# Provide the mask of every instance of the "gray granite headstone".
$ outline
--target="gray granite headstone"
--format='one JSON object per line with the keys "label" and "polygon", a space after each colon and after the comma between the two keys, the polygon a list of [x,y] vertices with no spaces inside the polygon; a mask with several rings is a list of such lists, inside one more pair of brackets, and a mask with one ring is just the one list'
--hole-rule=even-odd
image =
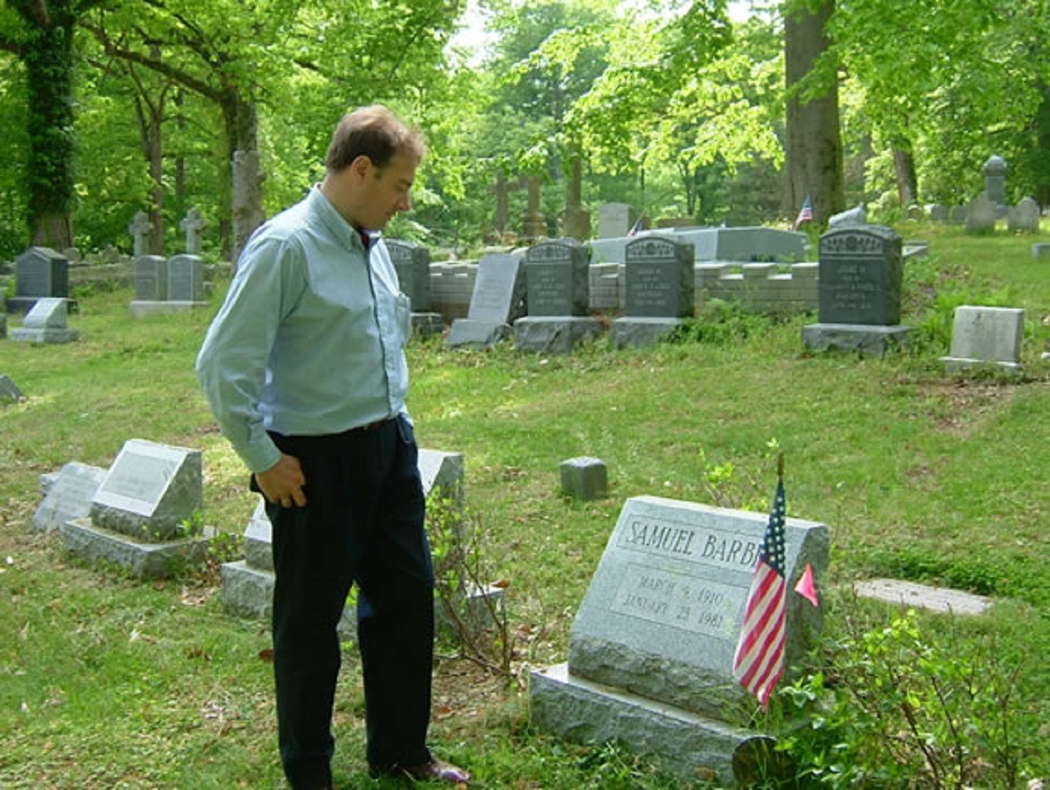
{"label": "gray granite headstone", "polygon": [[69,297],[68,259],[51,248],[37,246],[30,248],[16,259],[16,297]]}
{"label": "gray granite headstone", "polygon": [[562,493],[576,499],[587,501],[601,498],[607,496],[608,490],[607,467],[601,459],[590,457],[576,457],[564,461],[560,464],[561,486]]}
{"label": "gray granite headstone", "polygon": [[202,462],[199,450],[161,444],[139,439],[131,439],[126,442],[104,478],[92,502],[90,514],[94,525],[132,536],[159,541],[179,536],[181,522],[191,518],[202,506]]}
{"label": "gray granite headstone", "polygon": [[1007,218],[1008,229],[1012,231],[1028,233],[1038,232],[1041,212],[1038,204],[1032,197],[1023,197],[1017,205],[1008,209]]}
{"label": "gray granite headstone", "polygon": [[179,224],[185,233],[185,252],[192,255],[200,254],[201,248],[201,232],[204,228],[206,224],[203,218],[196,207],[191,207],[184,218]]}
{"label": "gray granite headstone", "polygon": [[839,228],[863,226],[867,225],[866,210],[864,204],[859,204],[854,207],[833,215],[829,219],[829,230],[839,229]]}
{"label": "gray granite headstone", "polygon": [[985,178],[985,193],[994,205],[998,206],[1006,204],[1005,183],[1008,165],[1005,159],[998,155],[993,155],[983,164],[982,171]]}
{"label": "gray granite headstone", "polygon": [[88,516],[92,501],[106,473],[106,469],[77,462],[69,462],[62,467],[33,516],[33,527],[38,530],[49,531],[57,528],[69,520]]}
{"label": "gray granite headstone", "polygon": [[929,216],[932,221],[944,223],[948,221],[948,209],[944,204],[934,204],[930,205]]}
{"label": "gray granite headstone", "polygon": [[139,255],[134,262],[134,277],[135,299],[141,301],[165,301],[168,297],[168,262],[163,256],[151,255]]}
{"label": "gray granite headstone", "polygon": [[964,305],[956,308],[954,319],[950,356],[942,358],[949,373],[976,366],[992,366],[1014,372],[1020,369],[1020,352],[1024,323],[1024,310],[1019,308],[1008,308]]}
{"label": "gray granite headstone", "polygon": [[204,300],[204,262],[199,256],[190,254],[180,254],[169,259],[167,263],[168,282],[167,289],[168,300],[183,302],[200,302]]}
{"label": "gray granite headstone", "polygon": [[967,206],[952,206],[949,211],[949,224],[961,225],[965,223],[967,219]]}
{"label": "gray granite headstone", "polygon": [[20,390],[11,378],[6,375],[0,375],[0,403],[7,402],[16,402],[20,400],[24,397]]}
{"label": "gray granite headstone", "polygon": [[598,209],[598,223],[597,238],[610,238],[625,237],[631,228],[631,206],[624,203],[611,202],[603,204]]}
{"label": "gray granite headstone", "polygon": [[589,255],[585,246],[575,239],[565,238],[540,243],[528,248],[525,257],[528,315],[533,316],[584,316],[588,314],[589,298]]}
{"label": "gray granite headstone", "polygon": [[526,288],[521,254],[490,254],[483,255],[478,265],[467,317],[453,321],[446,343],[451,347],[488,348],[510,333],[510,324],[526,313]]}
{"label": "gray granite headstone", "polygon": [[670,317],[675,318],[691,316],[694,310],[694,257],[692,245],[668,235],[642,237],[627,244],[625,254],[625,316],[642,317]]}
{"label": "gray granite headstone", "polygon": [[133,238],[133,255],[140,256],[146,253],[148,238],[151,227],[148,217],[145,212],[139,210],[135,215],[132,221],[129,225],[128,230]]}
{"label": "gray granite headstone", "polygon": [[981,192],[967,204],[966,229],[967,233],[986,233],[994,230],[997,217],[997,205],[986,193]]}
{"label": "gray granite headstone", "polygon": [[78,336],[78,332],[67,327],[67,298],[39,298],[26,315],[22,327],[11,330],[11,339],[17,341],[43,343],[63,343],[75,340]]}
{"label": "gray granite headstone", "polygon": [[384,242],[397,273],[401,291],[410,298],[412,312],[427,312],[431,310],[430,253],[426,247],[409,242],[391,239],[384,240]]}
{"label": "gray granite headstone", "polygon": [[828,232],[821,237],[819,259],[819,319],[821,323],[883,325],[897,325],[900,319],[902,275],[902,245],[900,236],[890,229],[882,226],[868,226],[861,228],[847,228]]}

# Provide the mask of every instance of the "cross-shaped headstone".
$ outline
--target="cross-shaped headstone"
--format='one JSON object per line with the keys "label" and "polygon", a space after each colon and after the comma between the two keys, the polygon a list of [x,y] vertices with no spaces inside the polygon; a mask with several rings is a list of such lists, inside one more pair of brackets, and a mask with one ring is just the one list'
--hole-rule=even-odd
{"label": "cross-shaped headstone", "polygon": [[139,210],[134,216],[133,220],[128,227],[128,231],[133,237],[133,252],[136,257],[146,253],[146,249],[148,237],[151,227],[148,217],[145,212]]}
{"label": "cross-shaped headstone", "polygon": [[186,252],[190,254],[199,254],[201,246],[200,231],[204,228],[206,223],[199,213],[196,207],[191,207],[180,224],[186,235]]}

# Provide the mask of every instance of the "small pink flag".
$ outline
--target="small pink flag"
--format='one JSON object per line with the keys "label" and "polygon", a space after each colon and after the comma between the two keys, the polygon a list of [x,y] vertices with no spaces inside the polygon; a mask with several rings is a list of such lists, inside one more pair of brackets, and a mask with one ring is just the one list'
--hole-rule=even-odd
{"label": "small pink flag", "polygon": [[811,564],[807,563],[802,575],[794,588],[796,592],[808,600],[815,607],[819,607],[819,600],[815,585],[813,570]]}

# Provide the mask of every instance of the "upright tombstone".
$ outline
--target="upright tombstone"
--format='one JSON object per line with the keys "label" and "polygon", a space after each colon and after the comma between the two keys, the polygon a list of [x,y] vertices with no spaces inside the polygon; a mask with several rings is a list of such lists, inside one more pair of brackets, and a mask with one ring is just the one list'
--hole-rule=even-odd
{"label": "upright tombstone", "polygon": [[206,550],[211,536],[206,528],[199,534],[192,526],[202,506],[201,451],[135,439],[126,442],[94,494],[88,517],[68,520],[59,527],[67,550],[91,559],[101,559],[124,566],[134,575],[144,578],[169,576],[178,560],[199,560]]}
{"label": "upright tombstone", "polygon": [[1038,233],[1041,213],[1038,203],[1032,197],[1023,197],[1017,205],[1009,208],[1007,214],[1007,224],[1010,231],[1025,233]]}
{"label": "upright tombstone", "polygon": [[515,347],[520,350],[537,351],[569,352],[582,340],[598,333],[601,327],[598,320],[589,316],[589,254],[584,245],[571,237],[541,243],[527,249],[524,263],[527,293],[528,315],[514,321]]}
{"label": "upright tombstone", "polygon": [[205,300],[204,273],[204,262],[199,256],[190,254],[180,254],[169,259],[167,263],[167,300],[183,307],[193,307],[208,304]]}
{"label": "upright tombstone", "polygon": [[949,211],[949,224],[958,225],[962,225],[966,223],[967,217],[967,206],[952,206]]}
{"label": "upright tombstone", "polygon": [[11,330],[10,337],[15,341],[41,343],[68,343],[80,337],[78,331],[67,326],[67,298],[40,298],[25,316],[22,327]]}
{"label": "upright tombstone", "polygon": [[940,223],[945,223],[949,220],[947,206],[936,203],[929,206],[929,217],[932,221]]}
{"label": "upright tombstone", "polygon": [[616,202],[601,204],[598,210],[598,221],[597,238],[619,238],[626,237],[632,226],[631,214],[632,208],[628,204]]}
{"label": "upright tombstone", "polygon": [[854,207],[833,215],[829,219],[829,230],[833,230],[846,227],[867,226],[866,209],[862,202]]}
{"label": "upright tombstone", "polygon": [[12,402],[17,402],[24,397],[21,391],[10,377],[6,375],[0,375],[0,404]]}
{"label": "upright tombstone", "polygon": [[985,179],[985,194],[996,207],[1002,209],[1000,216],[1004,213],[1007,204],[1006,197],[1005,183],[1008,170],[1008,164],[1004,158],[994,153],[982,166],[982,173]]}
{"label": "upright tombstone", "polygon": [[512,323],[526,313],[526,287],[521,254],[490,254],[482,257],[478,265],[467,318],[453,321],[446,342],[449,347],[460,348],[490,348],[510,333]]}
{"label": "upright tombstone", "polygon": [[400,290],[410,299],[412,329],[414,333],[425,335],[440,333],[444,327],[441,314],[432,310],[432,302],[430,268],[430,253],[426,247],[406,241],[387,239],[384,243],[397,274]]}
{"label": "upright tombstone", "polygon": [[57,529],[63,524],[71,519],[84,518],[89,515],[93,499],[106,474],[106,469],[77,462],[69,462],[63,466],[55,477],[41,503],[34,513],[32,524],[34,529],[42,531],[49,531]]}
{"label": "upright tombstone", "polygon": [[954,319],[950,355],[942,358],[947,373],[955,373],[963,370],[980,367],[997,369],[1016,374],[1021,371],[1020,352],[1024,323],[1024,310],[1019,308],[1008,308],[964,305],[956,308]]}
{"label": "upright tombstone", "polygon": [[198,255],[201,251],[201,234],[206,224],[195,205],[189,209],[184,219],[180,222],[180,226],[183,230],[185,234],[185,252],[192,255]]}
{"label": "upright tombstone", "polygon": [[540,176],[529,175],[527,179],[527,208],[523,220],[523,236],[527,239],[538,239],[547,236],[546,220],[541,210],[542,180]]}
{"label": "upright tombstone", "polygon": [[[770,744],[768,736],[726,724],[730,711],[744,700],[745,692],[732,676],[733,660],[749,589],[767,523],[767,515],[642,495],[626,501],[570,631],[568,662],[532,673],[530,688],[532,718],[542,728],[575,740],[600,743],[613,739],[652,756],[679,776],[715,775],[721,787],[746,782],[748,760]],[[827,565],[830,531],[821,524],[788,517],[785,527],[785,579],[790,592],[809,562],[819,579]],[[822,611],[789,592],[786,599],[785,667],[802,656],[822,626]]]}
{"label": "upright tombstone", "polygon": [[990,199],[987,193],[982,192],[968,203],[966,209],[966,233],[978,234],[991,233],[994,229],[998,215],[996,203]]}
{"label": "upright tombstone", "polygon": [[903,262],[901,237],[890,228],[874,225],[830,231],[821,237],[819,249],[818,323],[805,326],[802,331],[803,344],[809,349],[822,350],[830,347],[858,351],[872,355],[883,355],[890,347],[904,344],[911,328],[900,325]]}
{"label": "upright tombstone", "polygon": [[683,318],[693,315],[695,282],[693,245],[672,235],[650,235],[628,242],[625,252],[625,301],[624,316],[612,322],[612,341],[617,348],[650,346],[675,330],[682,322]]}
{"label": "upright tombstone", "polygon": [[69,298],[69,260],[64,256],[49,247],[33,246],[16,259],[16,283],[15,296],[7,300],[7,311],[15,313],[27,314],[39,298]]}
{"label": "upright tombstone", "polygon": [[[274,582],[274,572],[272,556],[272,526],[267,514],[264,501],[260,497],[244,532],[245,544],[245,560],[222,564],[221,569],[224,605],[227,611],[242,617],[255,618],[269,617],[272,610],[272,594]],[[418,462],[423,491],[426,496],[436,489],[458,509],[462,509],[464,465],[462,454],[420,448]],[[355,631],[353,612],[344,612],[339,628],[345,634]]]}
{"label": "upright tombstone", "polygon": [[134,215],[133,221],[129,224],[128,230],[133,238],[133,254],[137,257],[147,254],[148,243],[151,227],[148,216],[141,210]]}

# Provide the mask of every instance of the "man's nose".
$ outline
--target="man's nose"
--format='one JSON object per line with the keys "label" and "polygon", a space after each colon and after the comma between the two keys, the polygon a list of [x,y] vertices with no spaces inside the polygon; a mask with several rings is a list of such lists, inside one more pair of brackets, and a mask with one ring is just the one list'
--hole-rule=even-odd
{"label": "man's nose", "polygon": [[396,206],[397,211],[407,211],[411,210],[411,198],[408,194],[402,197],[401,197]]}

